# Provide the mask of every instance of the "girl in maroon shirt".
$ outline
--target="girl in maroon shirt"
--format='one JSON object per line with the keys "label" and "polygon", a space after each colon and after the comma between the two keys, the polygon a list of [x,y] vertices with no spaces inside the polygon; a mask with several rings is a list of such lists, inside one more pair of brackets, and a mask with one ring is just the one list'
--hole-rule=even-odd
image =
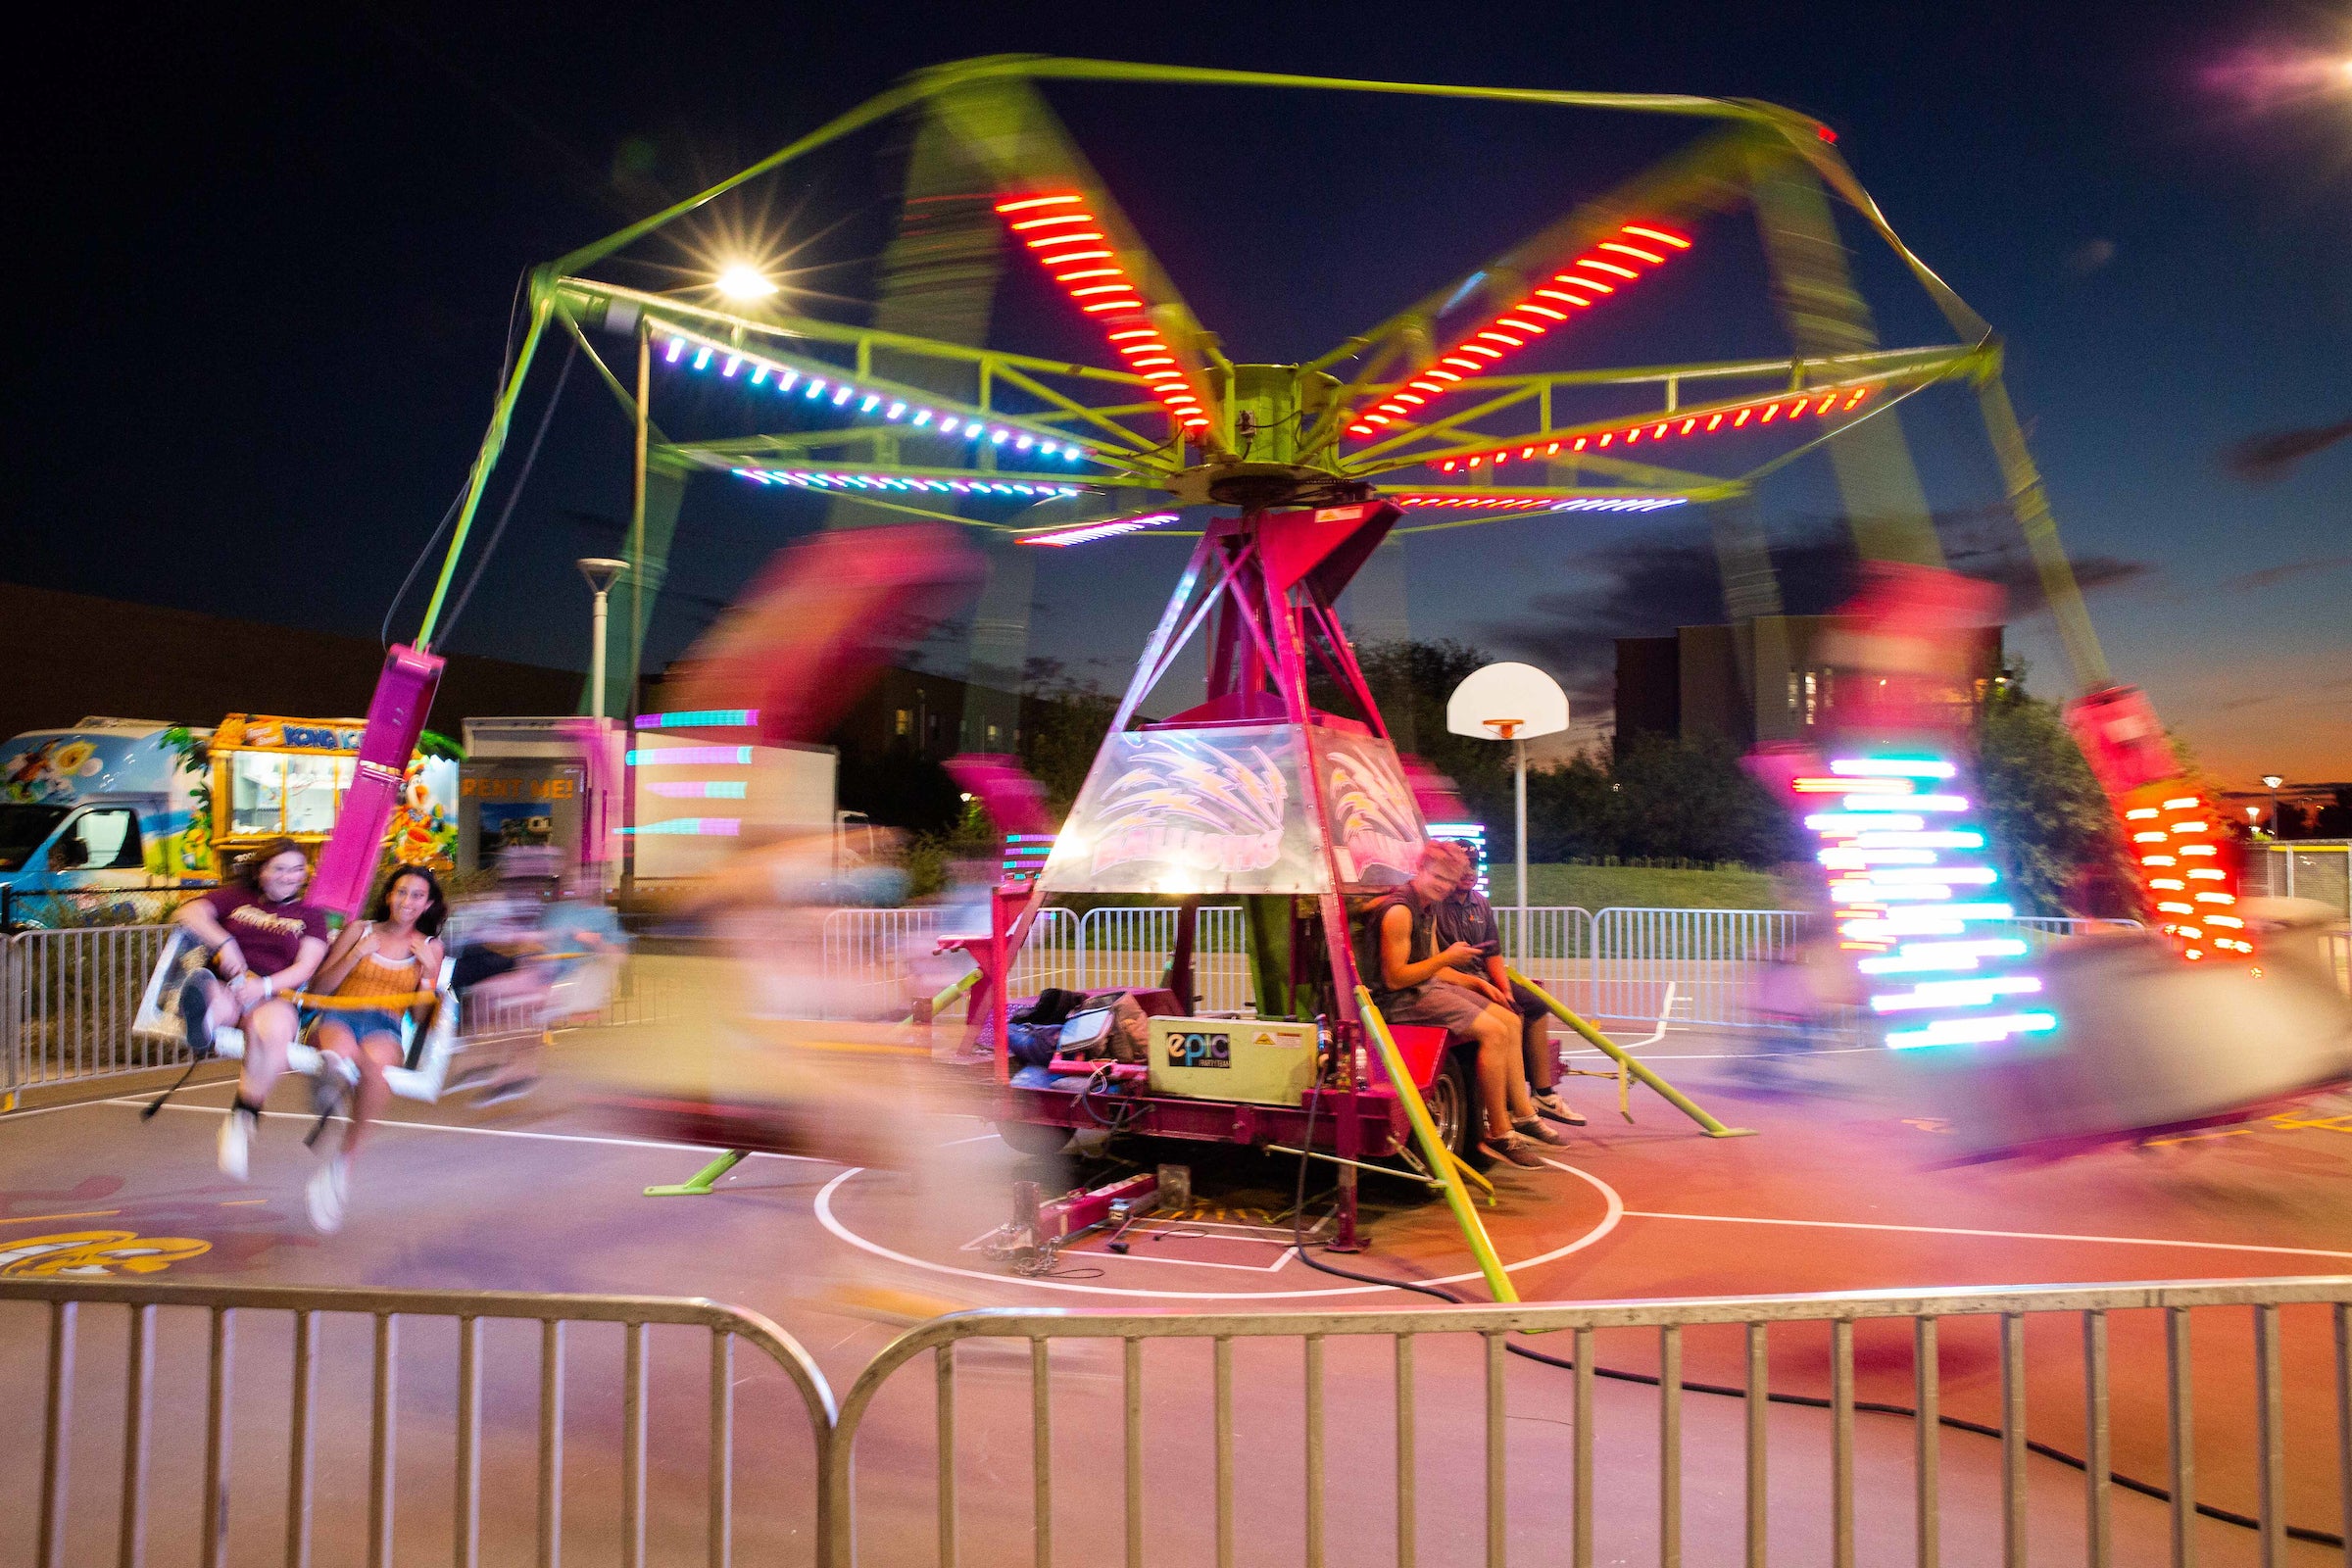
{"label": "girl in maroon shirt", "polygon": [[264,844],[238,866],[235,881],[181,906],[175,918],[211,952],[211,968],[192,975],[181,993],[181,1012],[192,1051],[201,1057],[210,1054],[213,1030],[233,1025],[243,1030],[245,1050],[237,1098],[220,1130],[218,1154],[220,1171],[238,1181],[247,1175],[249,1147],[266,1094],[286,1066],[287,1049],[297,1035],[298,1013],[288,995],[300,990],[316,970],[328,946],[324,914],[299,898],[311,874],[307,857],[293,841],[281,838]]}

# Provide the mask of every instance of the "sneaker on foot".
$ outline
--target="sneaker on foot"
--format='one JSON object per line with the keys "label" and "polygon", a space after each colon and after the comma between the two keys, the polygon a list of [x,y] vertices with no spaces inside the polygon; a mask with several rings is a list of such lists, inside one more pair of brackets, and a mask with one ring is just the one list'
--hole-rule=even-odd
{"label": "sneaker on foot", "polygon": [[1570,1141],[1567,1135],[1539,1117],[1532,1117],[1514,1124],[1516,1130],[1521,1136],[1540,1144],[1552,1147],[1565,1147]]}
{"label": "sneaker on foot", "polygon": [[215,1053],[210,1015],[211,1004],[219,989],[218,979],[208,970],[198,969],[188,975],[179,990],[178,1001],[184,1036],[191,1054],[197,1060],[209,1059]]}
{"label": "sneaker on foot", "polygon": [[315,1229],[323,1234],[335,1234],[343,1224],[348,1196],[348,1163],[344,1156],[337,1154],[323,1162],[307,1185],[306,1195],[310,1219]]}
{"label": "sneaker on foot", "polygon": [[1478,1149],[1491,1157],[1526,1169],[1542,1168],[1544,1164],[1535,1142],[1515,1132],[1504,1136],[1490,1135],[1481,1141]]}
{"label": "sneaker on foot", "polygon": [[1586,1125],[1586,1118],[1566,1103],[1554,1090],[1546,1090],[1533,1095],[1533,1103],[1540,1116],[1573,1126]]}
{"label": "sneaker on foot", "polygon": [[249,1164],[249,1149],[253,1132],[258,1123],[258,1114],[240,1102],[232,1106],[223,1120],[218,1137],[217,1163],[220,1172],[233,1180],[241,1182],[247,1179]]}

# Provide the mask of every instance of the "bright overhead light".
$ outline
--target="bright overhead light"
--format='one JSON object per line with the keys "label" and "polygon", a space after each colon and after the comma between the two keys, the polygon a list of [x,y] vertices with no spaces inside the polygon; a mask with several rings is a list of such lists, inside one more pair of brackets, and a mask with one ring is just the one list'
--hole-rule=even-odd
{"label": "bright overhead light", "polygon": [[778,292],[778,285],[766,276],[756,267],[747,263],[739,263],[726,267],[715,279],[715,286],[722,295],[732,300],[747,301],[767,297]]}

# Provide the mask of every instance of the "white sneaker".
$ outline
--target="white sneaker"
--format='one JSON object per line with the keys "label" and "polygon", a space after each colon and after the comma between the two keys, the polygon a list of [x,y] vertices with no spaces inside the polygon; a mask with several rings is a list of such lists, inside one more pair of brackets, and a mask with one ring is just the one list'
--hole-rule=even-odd
{"label": "white sneaker", "polygon": [[233,1104],[220,1128],[217,1150],[217,1163],[220,1172],[234,1181],[243,1182],[248,1177],[250,1141],[258,1117]]}
{"label": "white sneaker", "polygon": [[322,1234],[335,1234],[343,1224],[348,1199],[348,1164],[343,1155],[333,1155],[319,1167],[307,1185],[306,1194],[310,1218],[314,1228]]}

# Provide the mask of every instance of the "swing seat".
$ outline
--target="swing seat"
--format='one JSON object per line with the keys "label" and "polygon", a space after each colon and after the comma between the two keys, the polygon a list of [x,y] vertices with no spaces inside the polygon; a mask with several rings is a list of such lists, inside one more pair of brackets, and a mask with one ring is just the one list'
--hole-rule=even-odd
{"label": "swing seat", "polygon": [[[451,962],[445,958],[435,985],[437,1003],[421,1026],[411,1013],[402,1014],[402,1064],[385,1069],[386,1084],[397,1098],[427,1102],[437,1102],[448,1084],[451,1062],[458,1049],[462,1019],[460,1000],[449,987]],[[186,1037],[179,1007],[180,991],[187,978],[204,964],[204,950],[190,932],[176,929],[166,943],[145,989],[129,1032],[134,1040],[183,1049]],[[288,1070],[315,1078],[326,1073],[350,1083],[356,1070],[338,1058],[299,1039],[288,1047]],[[246,1045],[240,1029],[228,1027],[214,1031],[215,1054],[225,1059],[243,1060]]]}

